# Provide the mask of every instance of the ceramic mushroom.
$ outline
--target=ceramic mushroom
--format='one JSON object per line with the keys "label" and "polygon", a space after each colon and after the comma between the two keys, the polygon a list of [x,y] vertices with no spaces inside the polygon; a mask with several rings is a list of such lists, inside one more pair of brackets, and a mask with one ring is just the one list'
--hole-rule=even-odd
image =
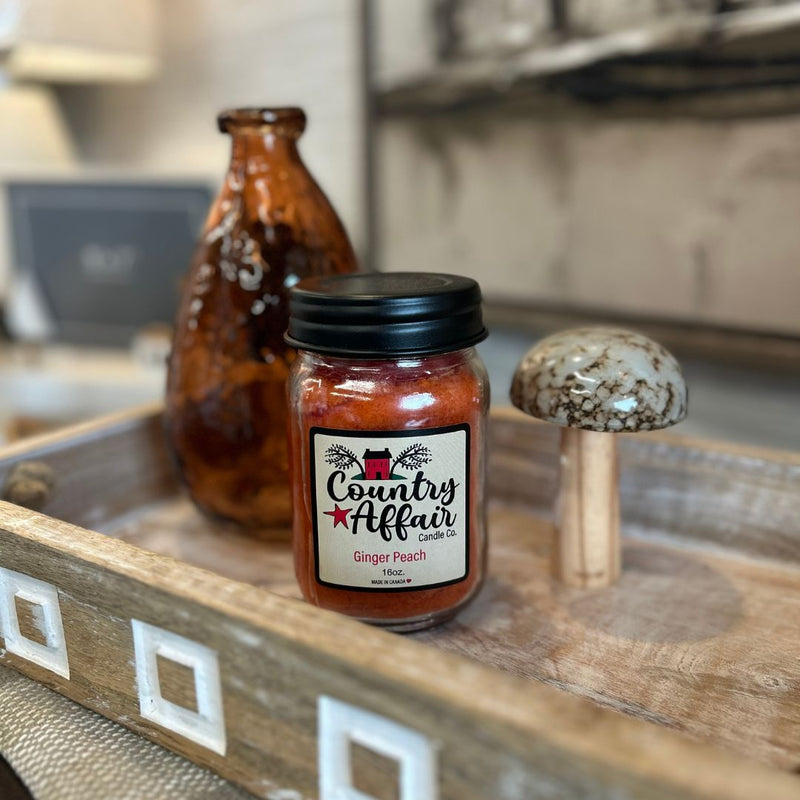
{"label": "ceramic mushroom", "polygon": [[556,574],[566,585],[595,588],[611,584],[619,577],[620,563],[617,433],[665,428],[683,420],[687,411],[687,390],[678,362],[664,347],[644,336],[629,331],[607,328],[580,328],[561,332],[546,338],[533,347],[519,363],[512,384],[510,396],[514,405],[532,416],[561,426],[561,472],[556,514],[558,541],[556,549]]}

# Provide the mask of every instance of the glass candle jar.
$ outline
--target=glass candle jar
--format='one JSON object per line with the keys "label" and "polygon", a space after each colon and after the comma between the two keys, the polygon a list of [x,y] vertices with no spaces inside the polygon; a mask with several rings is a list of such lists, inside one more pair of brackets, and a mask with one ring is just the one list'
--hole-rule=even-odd
{"label": "glass candle jar", "polygon": [[486,417],[489,403],[488,377],[474,346],[485,337],[479,285],[469,278],[429,273],[391,273],[323,277],[303,281],[292,290],[287,341],[299,351],[289,377],[290,472],[293,492],[295,570],[302,593],[310,603],[397,631],[417,630],[449,619],[477,593],[485,571],[486,527],[484,506]]}

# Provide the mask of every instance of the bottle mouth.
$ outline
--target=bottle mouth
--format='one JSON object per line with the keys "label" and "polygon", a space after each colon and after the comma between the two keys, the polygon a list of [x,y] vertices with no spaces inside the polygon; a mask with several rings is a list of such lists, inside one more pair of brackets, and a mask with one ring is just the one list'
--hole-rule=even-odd
{"label": "bottle mouth", "polygon": [[219,130],[224,133],[240,133],[249,129],[256,131],[269,131],[297,137],[304,131],[306,124],[306,115],[300,107],[243,107],[245,108],[228,109],[219,113],[217,120]]}

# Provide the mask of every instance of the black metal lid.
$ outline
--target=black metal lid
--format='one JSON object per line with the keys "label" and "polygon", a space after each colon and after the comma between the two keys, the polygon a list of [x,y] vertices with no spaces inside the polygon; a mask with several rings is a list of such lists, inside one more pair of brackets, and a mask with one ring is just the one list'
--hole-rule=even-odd
{"label": "black metal lid", "polygon": [[436,273],[395,272],[391,273],[361,273],[304,279],[291,290],[289,308],[290,316],[286,342],[295,347],[321,353],[362,359],[406,355],[426,355],[462,349],[476,344],[486,338],[487,333],[482,320],[480,287],[474,280],[465,277]]}

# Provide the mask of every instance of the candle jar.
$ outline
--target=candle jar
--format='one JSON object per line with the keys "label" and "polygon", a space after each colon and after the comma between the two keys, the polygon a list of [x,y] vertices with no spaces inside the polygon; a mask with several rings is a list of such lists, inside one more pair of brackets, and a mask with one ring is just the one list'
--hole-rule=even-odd
{"label": "candle jar", "polygon": [[485,337],[478,283],[464,277],[427,273],[389,273],[334,276],[304,280],[291,291],[288,342],[299,350],[289,376],[290,469],[294,514],[293,536],[296,577],[308,602],[396,631],[410,631],[437,624],[455,615],[479,590],[485,570],[486,528],[484,505],[486,419],[489,401],[488,377],[474,346]]}

